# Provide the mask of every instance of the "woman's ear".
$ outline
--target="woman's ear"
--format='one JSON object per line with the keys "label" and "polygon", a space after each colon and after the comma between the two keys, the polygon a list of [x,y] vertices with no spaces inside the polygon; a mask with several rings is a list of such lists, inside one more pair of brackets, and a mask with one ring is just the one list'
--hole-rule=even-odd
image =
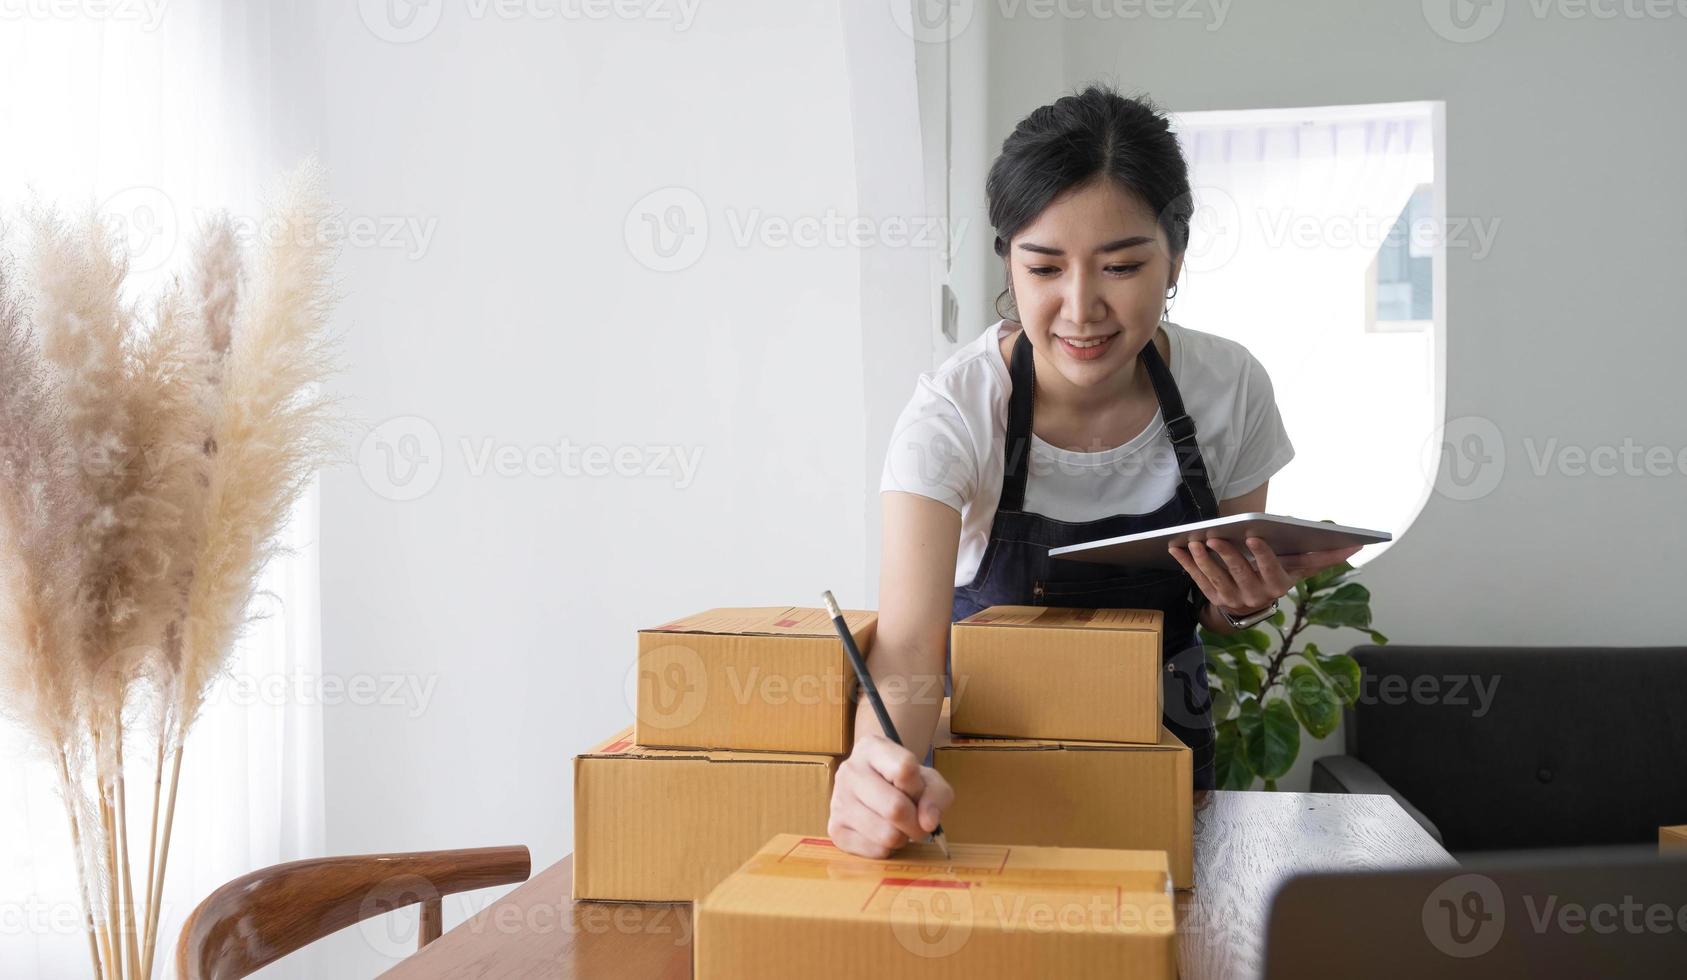
{"label": "woman's ear", "polygon": [[1181,253],[1173,257],[1172,261],[1166,289],[1169,292],[1176,284],[1180,274],[1183,257]]}

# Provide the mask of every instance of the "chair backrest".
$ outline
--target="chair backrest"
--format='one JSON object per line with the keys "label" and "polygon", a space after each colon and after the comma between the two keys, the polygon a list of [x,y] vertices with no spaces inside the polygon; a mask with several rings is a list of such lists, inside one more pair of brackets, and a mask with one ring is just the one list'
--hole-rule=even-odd
{"label": "chair backrest", "polygon": [[1449,851],[1467,851],[1656,842],[1658,826],[1687,820],[1687,713],[1680,700],[1687,687],[1687,647],[1450,647],[1389,645],[1353,649],[1362,671],[1361,696],[1346,718],[1347,752],[1369,765],[1436,824]]}
{"label": "chair backrest", "polygon": [[441,900],[444,895],[527,880],[531,870],[530,852],[523,845],[442,851],[364,855],[303,860],[261,869],[224,884],[200,903],[184,924],[177,947],[177,976],[183,980],[229,980],[245,976],[318,939],[370,917],[415,904],[422,905],[418,948],[439,936],[442,924]]}

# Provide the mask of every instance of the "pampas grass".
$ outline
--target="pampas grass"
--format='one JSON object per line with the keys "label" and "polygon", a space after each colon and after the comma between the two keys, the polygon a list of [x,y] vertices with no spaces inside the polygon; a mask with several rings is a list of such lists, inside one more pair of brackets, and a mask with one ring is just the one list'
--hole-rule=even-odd
{"label": "pampas grass", "polygon": [[[70,220],[39,204],[28,211],[27,289],[0,254],[0,678],[8,707],[57,771],[76,854],[92,968],[96,977],[135,978],[152,975],[183,747],[245,623],[259,574],[277,551],[278,532],[317,468],[329,461],[342,431],[322,387],[334,364],[326,326],[333,300],[329,277],[334,251],[321,169],[309,161],[284,180],[268,225],[280,231],[259,248],[251,279],[231,222],[222,216],[202,229],[189,282],[174,281],[142,309],[123,300],[126,260],[118,242],[96,213]],[[144,881],[134,881],[124,752],[138,732],[151,737],[152,797]]]}

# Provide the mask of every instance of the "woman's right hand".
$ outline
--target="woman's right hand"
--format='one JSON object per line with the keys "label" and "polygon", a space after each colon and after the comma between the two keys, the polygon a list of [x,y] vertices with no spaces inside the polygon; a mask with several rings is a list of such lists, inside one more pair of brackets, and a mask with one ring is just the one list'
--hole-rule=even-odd
{"label": "woman's right hand", "polygon": [[911,752],[881,734],[860,737],[848,758],[839,767],[835,777],[828,828],[833,843],[846,852],[869,858],[885,858],[911,840],[924,839],[941,821],[941,815],[954,800],[954,792],[945,779],[933,768],[921,766]]}

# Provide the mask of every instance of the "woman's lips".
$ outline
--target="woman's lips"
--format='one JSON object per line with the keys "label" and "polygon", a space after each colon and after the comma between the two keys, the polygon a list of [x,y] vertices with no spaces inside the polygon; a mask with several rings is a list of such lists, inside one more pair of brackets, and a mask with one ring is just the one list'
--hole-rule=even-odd
{"label": "woman's lips", "polygon": [[1061,348],[1070,356],[1077,360],[1092,360],[1103,357],[1119,334],[1114,333],[1089,346],[1079,346],[1072,343],[1066,338],[1055,335]]}

